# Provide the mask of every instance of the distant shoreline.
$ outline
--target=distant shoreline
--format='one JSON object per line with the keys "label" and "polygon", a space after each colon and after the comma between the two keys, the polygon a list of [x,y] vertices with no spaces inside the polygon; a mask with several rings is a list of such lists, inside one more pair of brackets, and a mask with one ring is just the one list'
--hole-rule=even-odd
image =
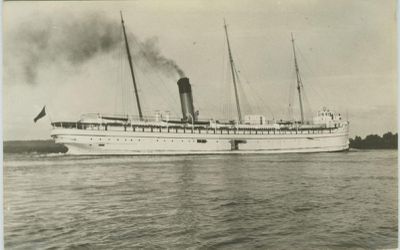
{"label": "distant shoreline", "polygon": [[67,152],[68,148],[61,144],[57,144],[52,140],[15,140],[11,141],[3,141],[3,152],[6,153],[63,153]]}
{"label": "distant shoreline", "polygon": [[372,135],[368,135],[363,139],[359,136],[355,136],[355,138],[354,139],[350,138],[350,148],[361,149],[398,149],[398,135],[397,133],[393,134],[392,132],[388,132],[382,135],[382,137],[378,135],[374,134]]}
{"label": "distant shoreline", "polygon": [[[48,140],[17,140],[3,141],[3,152],[6,153],[65,153],[69,150],[64,145],[55,143],[52,139]],[[397,133],[395,134],[388,132],[381,137],[377,135],[368,135],[363,139],[358,136],[350,139],[350,148],[362,150],[365,149],[380,149],[384,150],[387,149],[398,149],[397,137]]]}

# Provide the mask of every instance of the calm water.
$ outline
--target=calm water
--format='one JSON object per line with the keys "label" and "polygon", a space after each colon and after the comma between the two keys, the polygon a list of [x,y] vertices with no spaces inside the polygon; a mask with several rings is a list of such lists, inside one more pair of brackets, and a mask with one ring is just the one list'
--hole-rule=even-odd
{"label": "calm water", "polygon": [[250,249],[254,248],[283,249],[397,248],[397,151],[364,151],[362,152],[303,154],[259,155],[175,156],[105,157],[80,157],[49,155],[4,155],[5,245],[7,249],[111,249],[142,248],[154,249],[163,248],[195,248]]}

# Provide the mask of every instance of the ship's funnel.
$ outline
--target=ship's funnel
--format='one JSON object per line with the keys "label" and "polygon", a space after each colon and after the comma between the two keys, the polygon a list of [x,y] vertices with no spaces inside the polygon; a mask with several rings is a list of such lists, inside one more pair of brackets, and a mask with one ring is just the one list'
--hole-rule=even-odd
{"label": "ship's funnel", "polygon": [[183,121],[190,122],[196,121],[197,119],[196,115],[194,111],[193,99],[191,87],[190,83],[188,78],[184,77],[184,78],[179,79],[177,83],[179,88],[180,97],[182,112],[183,117]]}

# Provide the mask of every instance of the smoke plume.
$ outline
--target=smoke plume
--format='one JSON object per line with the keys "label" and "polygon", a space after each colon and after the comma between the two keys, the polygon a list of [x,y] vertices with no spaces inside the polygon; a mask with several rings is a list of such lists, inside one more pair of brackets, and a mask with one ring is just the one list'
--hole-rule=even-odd
{"label": "smoke plume", "polygon": [[[23,23],[16,29],[11,31],[5,38],[5,66],[7,67],[11,64],[18,65],[17,69],[17,73],[22,74],[26,82],[32,84],[36,83],[38,75],[43,67],[49,64],[66,63],[73,66],[79,66],[101,54],[109,53],[123,46],[122,29],[120,22],[112,20],[101,14],[89,14],[84,16],[78,17],[65,18],[65,16],[48,19],[37,19],[28,23]],[[133,34],[129,32],[128,36],[130,44],[134,48],[131,48],[132,57],[144,67],[150,67],[168,76],[177,76],[182,77],[184,74],[183,70],[174,61],[163,56],[160,50],[157,46],[157,39],[153,38],[142,42]]]}
{"label": "smoke plume", "polygon": [[148,39],[144,42],[137,42],[139,47],[135,54],[137,58],[141,59],[145,59],[150,65],[156,68],[165,74],[169,75],[172,73],[177,73],[180,78],[185,76],[183,71],[176,63],[176,62],[163,56],[160,50],[157,45],[158,41],[159,40],[155,37]]}

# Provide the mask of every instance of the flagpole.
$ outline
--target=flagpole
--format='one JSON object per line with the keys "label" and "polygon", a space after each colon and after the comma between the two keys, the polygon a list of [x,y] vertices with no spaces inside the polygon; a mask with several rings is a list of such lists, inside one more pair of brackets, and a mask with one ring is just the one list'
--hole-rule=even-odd
{"label": "flagpole", "polygon": [[48,112],[47,111],[48,115],[48,118],[51,124],[52,124],[52,120],[51,115],[46,105],[45,104],[45,108],[46,108]]}

